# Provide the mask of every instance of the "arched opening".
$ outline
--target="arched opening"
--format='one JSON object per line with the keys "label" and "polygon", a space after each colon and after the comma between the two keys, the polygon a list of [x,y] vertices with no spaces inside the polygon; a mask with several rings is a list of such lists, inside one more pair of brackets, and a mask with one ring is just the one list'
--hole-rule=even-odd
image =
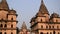
{"label": "arched opening", "polygon": [[2,34],[2,32],[0,32],[0,34]]}
{"label": "arched opening", "polygon": [[46,26],[46,29],[48,29],[48,26]]}
{"label": "arched opening", "polygon": [[3,19],[4,18],[0,19],[3,20]]}
{"label": "arched opening", "polygon": [[13,20],[13,17],[10,19]]}
{"label": "arched opening", "polygon": [[43,28],[43,25],[41,25],[41,28]]}
{"label": "arched opening", "polygon": [[51,29],[51,26],[49,26],[49,29]]}
{"label": "arched opening", "polygon": [[7,32],[3,33],[6,34],[6,33]]}
{"label": "arched opening", "polygon": [[3,27],[3,24],[0,24],[0,27]]}
{"label": "arched opening", "polygon": [[11,28],[13,28],[13,24],[11,24]]}
{"label": "arched opening", "polygon": [[42,18],[41,21],[42,23]]}
{"label": "arched opening", "polygon": [[55,27],[53,26],[52,26],[53,28]]}
{"label": "arched opening", "polygon": [[57,29],[59,29],[59,26],[57,26]]}
{"label": "arched opening", "polygon": [[52,34],[52,32],[49,33]]}
{"label": "arched opening", "polygon": [[43,32],[39,33],[42,34],[43,34]]}
{"label": "arched opening", "polygon": [[58,20],[55,21],[58,22]]}
{"label": "arched opening", "polygon": [[60,32],[57,33],[60,34]]}
{"label": "arched opening", "polygon": [[13,32],[10,33],[13,34]]}
{"label": "arched opening", "polygon": [[46,33],[48,34],[48,32]]}
{"label": "arched opening", "polygon": [[53,34],[57,33],[54,31],[53,31]]}

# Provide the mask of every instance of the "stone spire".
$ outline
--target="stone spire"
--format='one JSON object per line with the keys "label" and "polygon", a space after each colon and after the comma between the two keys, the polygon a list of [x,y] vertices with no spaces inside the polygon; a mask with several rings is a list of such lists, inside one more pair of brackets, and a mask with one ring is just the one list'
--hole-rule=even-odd
{"label": "stone spire", "polygon": [[41,0],[41,5],[39,9],[39,13],[38,11],[37,16],[44,14],[49,14],[49,13],[43,1],[44,0]]}
{"label": "stone spire", "polygon": [[44,0],[41,0],[41,5],[39,11],[44,14],[47,13],[45,14],[49,14],[47,9],[43,1]]}
{"label": "stone spire", "polygon": [[41,4],[45,3],[43,1],[43,0],[41,0]]}
{"label": "stone spire", "polygon": [[2,0],[0,3],[0,9],[5,10],[9,10],[9,8],[6,0]]}
{"label": "stone spire", "polygon": [[22,27],[22,29],[27,29],[27,27],[25,23],[26,22],[23,22]]}

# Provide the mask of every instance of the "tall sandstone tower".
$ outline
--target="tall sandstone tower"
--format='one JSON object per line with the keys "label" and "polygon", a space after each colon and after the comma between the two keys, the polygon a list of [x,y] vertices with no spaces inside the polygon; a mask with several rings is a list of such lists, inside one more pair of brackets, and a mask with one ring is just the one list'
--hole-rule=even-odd
{"label": "tall sandstone tower", "polygon": [[6,0],[1,0],[0,3],[0,34],[17,34],[17,29],[16,27],[17,23],[17,19],[16,21],[17,16],[16,11],[12,9],[13,10],[10,10]]}
{"label": "tall sandstone tower", "polygon": [[36,34],[60,34],[60,18],[58,14],[56,13],[51,14],[51,16],[50,16],[48,11],[43,1],[44,0],[41,0],[41,4],[40,8],[38,12],[35,16],[35,17],[32,18],[30,22],[31,24],[31,31],[35,33]]}

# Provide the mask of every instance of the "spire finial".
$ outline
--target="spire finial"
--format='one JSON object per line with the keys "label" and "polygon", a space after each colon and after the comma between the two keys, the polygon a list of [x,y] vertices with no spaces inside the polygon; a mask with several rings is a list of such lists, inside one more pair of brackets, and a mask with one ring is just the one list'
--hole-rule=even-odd
{"label": "spire finial", "polygon": [[43,0],[41,0],[41,5],[39,9],[39,13],[44,14],[49,14],[47,9],[45,5]]}
{"label": "spire finial", "polygon": [[0,4],[0,9],[7,10],[9,10],[9,8],[8,4],[6,0],[2,0]]}
{"label": "spire finial", "polygon": [[41,0],[42,5],[44,3],[43,0]]}
{"label": "spire finial", "polygon": [[23,22],[22,27],[22,29],[27,29],[27,27],[25,23],[26,22]]}

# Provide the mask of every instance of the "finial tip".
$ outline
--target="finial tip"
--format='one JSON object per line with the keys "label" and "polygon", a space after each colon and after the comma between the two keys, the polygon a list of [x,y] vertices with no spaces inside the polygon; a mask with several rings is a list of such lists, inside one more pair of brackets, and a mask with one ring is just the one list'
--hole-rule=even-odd
{"label": "finial tip", "polygon": [[43,0],[41,0],[41,3],[43,3]]}

